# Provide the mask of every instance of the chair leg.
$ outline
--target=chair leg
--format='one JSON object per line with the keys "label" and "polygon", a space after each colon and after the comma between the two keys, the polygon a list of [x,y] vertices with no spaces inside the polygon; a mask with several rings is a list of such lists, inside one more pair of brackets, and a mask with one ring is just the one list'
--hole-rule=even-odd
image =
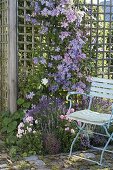
{"label": "chair leg", "polygon": [[72,153],[73,146],[81,132],[82,132],[85,126],[85,122],[80,128],[78,125],[79,131],[73,141],[71,145],[69,157],[71,157]]}
{"label": "chair leg", "polygon": [[69,156],[70,158],[72,154],[72,152],[73,146],[81,132],[81,129],[80,129],[73,141],[71,145]]}
{"label": "chair leg", "polygon": [[112,133],[104,147],[101,154],[100,161],[100,165],[102,165],[103,158],[104,152],[105,152],[108,145],[111,140],[113,140],[113,133]]}

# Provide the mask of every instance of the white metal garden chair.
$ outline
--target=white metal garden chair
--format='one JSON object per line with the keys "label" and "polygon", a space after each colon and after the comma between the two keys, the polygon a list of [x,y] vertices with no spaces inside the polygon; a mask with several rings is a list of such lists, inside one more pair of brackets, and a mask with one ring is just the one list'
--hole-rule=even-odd
{"label": "white metal garden chair", "polygon": [[[110,99],[113,99],[113,80],[100,78],[94,77],[93,76],[91,84],[90,93],[88,94],[82,93],[82,95],[85,95],[90,97],[89,105],[87,110],[83,110],[74,112],[68,115],[67,114],[68,119],[69,119],[82,122],[82,125],[77,127],[79,128],[79,130],[71,145],[70,151],[70,155],[71,157],[72,153],[73,146],[80,134],[84,133],[84,131],[87,135],[87,129],[86,131],[87,124],[99,125],[100,126],[105,129],[106,134],[102,136],[107,136],[108,138],[108,139],[104,147],[103,148],[93,147],[96,149],[101,150],[101,154],[100,159],[99,161],[92,160],[88,158],[84,158],[79,156],[77,156],[83,159],[88,160],[92,162],[99,164],[97,165],[102,165],[103,161],[104,152],[112,152],[113,154],[113,151],[107,149],[108,145],[113,138],[113,133],[110,134],[108,131],[109,127],[112,125],[113,119],[113,103],[112,105],[112,109],[111,114],[101,113],[100,113],[93,111],[90,110],[92,102],[93,97],[98,97]],[[69,101],[70,105],[69,109],[71,109],[72,105],[72,100],[70,97],[70,95],[81,94],[81,93],[76,92],[72,91],[74,92],[68,92],[66,99]],[[103,134],[97,133],[101,135]]]}

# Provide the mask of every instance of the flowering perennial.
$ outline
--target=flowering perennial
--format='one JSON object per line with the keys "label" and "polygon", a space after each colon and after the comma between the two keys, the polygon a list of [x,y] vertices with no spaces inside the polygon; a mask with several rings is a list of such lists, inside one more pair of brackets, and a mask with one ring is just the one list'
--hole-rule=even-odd
{"label": "flowering perennial", "polygon": [[33,125],[35,125],[33,124],[38,122],[37,121],[36,119],[35,122],[32,121],[34,120],[32,116],[28,116],[28,114],[25,118],[24,116],[23,122],[20,122],[19,126],[18,124],[18,129],[17,136],[18,138],[22,138],[22,136],[27,134],[28,133],[35,133],[36,132]]}
{"label": "flowering perennial", "polygon": [[[37,25],[38,29],[39,36],[42,37],[42,42],[46,43],[46,45],[42,45],[42,49],[40,49],[40,46],[37,46],[37,51],[36,55],[33,59],[34,64],[39,73],[37,65],[41,65],[41,69],[43,66],[43,73],[41,79],[41,83],[48,86],[48,90],[53,93],[56,92],[63,91],[76,90],[83,93],[85,87],[84,80],[88,81],[90,80],[89,73],[86,68],[84,63],[87,62],[86,54],[83,53],[82,49],[86,43],[87,39],[88,32],[82,28],[82,19],[86,13],[83,11],[81,11],[75,7],[73,0],[60,0],[56,1],[50,0],[40,0],[36,1],[30,0],[31,6],[33,10],[32,14],[27,14],[25,19],[29,22],[32,22],[32,24]],[[41,53],[42,57],[37,55]],[[45,83],[45,79],[47,79],[47,83]],[[87,75],[87,80],[85,79]]]}

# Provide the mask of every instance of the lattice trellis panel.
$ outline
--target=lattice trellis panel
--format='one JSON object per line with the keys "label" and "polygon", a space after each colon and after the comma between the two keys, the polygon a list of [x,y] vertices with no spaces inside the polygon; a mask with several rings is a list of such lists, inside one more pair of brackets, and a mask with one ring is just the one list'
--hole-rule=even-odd
{"label": "lattice trellis panel", "polygon": [[81,3],[77,2],[77,4],[82,4],[78,6],[80,6],[85,9],[88,14],[90,15],[90,19],[86,22],[89,24],[90,38],[90,56],[93,60],[95,63],[95,74],[98,76],[109,78],[113,78],[113,30],[112,32],[113,26],[113,22],[112,24],[113,18],[113,1],[111,0],[108,1],[104,0],[85,0]]}
{"label": "lattice trellis panel", "polygon": [[8,0],[1,0],[0,3],[0,111],[5,110],[8,108]]}
{"label": "lattice trellis panel", "polygon": [[[26,76],[27,78],[29,74],[31,76],[33,73],[33,60],[35,49],[40,46],[40,54],[38,54],[39,56],[41,55],[41,51],[42,47],[44,44],[44,42],[42,46],[43,39],[38,33],[38,27],[35,25],[26,21],[26,14],[31,14],[32,12],[29,0],[18,0],[18,71],[19,95],[23,95],[22,90],[23,86],[27,85],[26,84]],[[25,93],[25,90],[24,91]]]}
{"label": "lattice trellis panel", "polygon": [[20,80],[21,80],[25,79],[26,75],[30,73],[28,72],[31,72],[32,66],[32,62],[33,50],[35,46],[36,29],[34,25],[26,23],[26,17],[25,19],[26,14],[31,13],[30,6],[30,1],[28,0],[18,0],[18,41],[19,63],[19,76]]}
{"label": "lattice trellis panel", "polygon": [[[90,57],[94,60],[95,66],[96,75],[104,76],[109,78],[112,77],[113,71],[113,61],[112,63],[113,57],[113,48],[112,50],[113,38],[112,24],[113,16],[113,2],[112,0],[108,1],[96,0],[91,0],[89,4],[89,0],[85,0],[81,1],[82,0],[76,0],[76,5],[86,11],[90,17],[90,19],[86,20],[87,25],[89,25],[90,37],[90,44],[89,49]],[[32,51],[35,45],[36,31],[36,26],[34,29],[34,26],[27,23],[26,22],[25,17],[26,13],[30,13],[30,1],[28,0],[19,0],[18,7],[18,11],[19,31],[19,37],[18,41],[19,45],[19,64],[22,66],[20,71],[23,75],[20,76],[25,76],[29,71],[31,67],[31,61]]]}

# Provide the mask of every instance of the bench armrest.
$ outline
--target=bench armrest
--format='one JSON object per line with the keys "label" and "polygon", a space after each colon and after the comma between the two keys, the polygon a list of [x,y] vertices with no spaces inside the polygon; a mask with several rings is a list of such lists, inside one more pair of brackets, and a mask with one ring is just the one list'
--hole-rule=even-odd
{"label": "bench armrest", "polygon": [[78,95],[76,94],[84,95],[90,97],[90,100],[88,108],[89,110],[92,102],[93,95],[92,97],[91,95],[84,93],[77,92],[75,91],[71,91],[73,92],[68,92],[67,97],[66,95],[66,100],[69,101],[70,104],[69,109],[72,107],[72,102],[70,98],[69,100],[69,96],[72,95]]}
{"label": "bench armrest", "polygon": [[75,91],[71,91],[73,92],[68,92],[67,97],[66,95],[66,100],[70,101],[68,100],[70,100],[69,97],[71,95],[75,95],[80,94],[81,95],[85,95],[89,97],[91,97],[91,95],[84,93],[77,92]]}

